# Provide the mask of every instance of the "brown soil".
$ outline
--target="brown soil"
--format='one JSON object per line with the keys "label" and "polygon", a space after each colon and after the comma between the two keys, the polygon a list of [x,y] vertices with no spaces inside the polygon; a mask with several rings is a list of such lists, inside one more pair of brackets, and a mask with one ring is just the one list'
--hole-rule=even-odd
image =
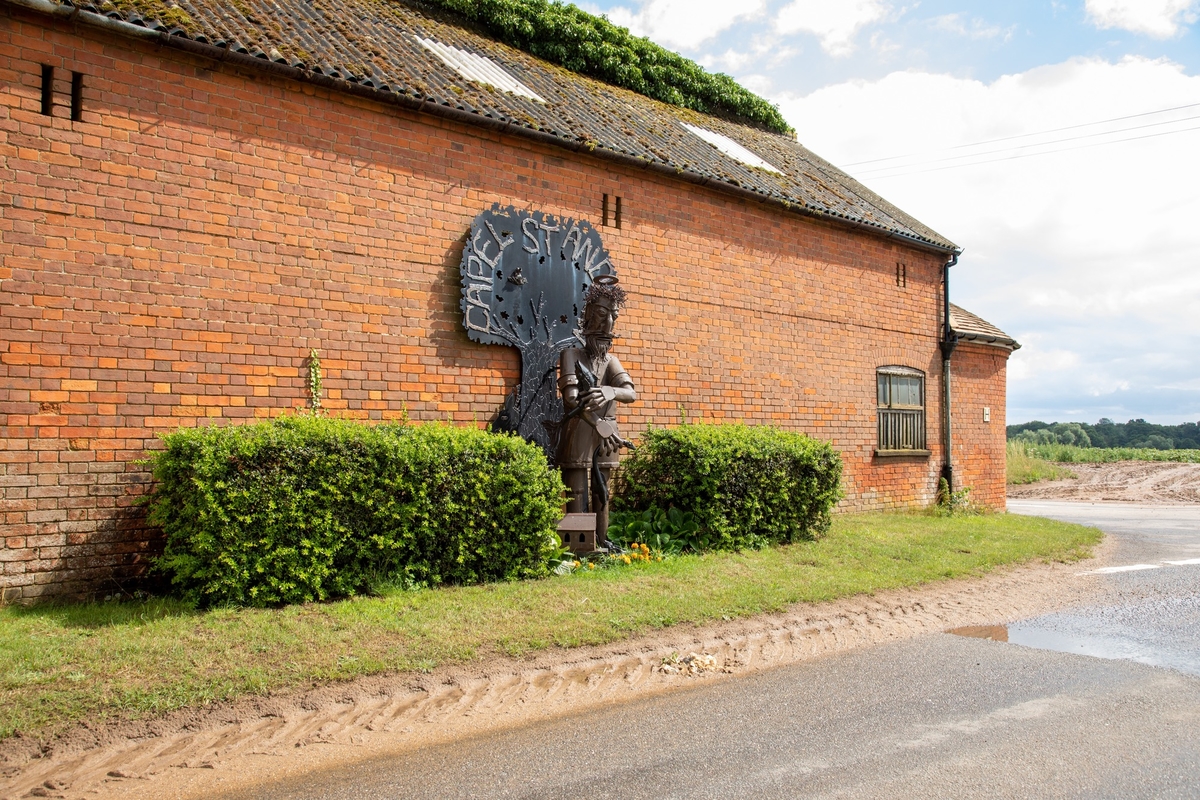
{"label": "brown soil", "polygon": [[1118,462],[1105,464],[1062,464],[1079,477],[1018,486],[1008,486],[1007,496],[1012,499],[1046,499],[1098,502],[1109,501],[1163,504],[1200,504],[1200,464],[1153,462]]}
{"label": "brown soil", "polygon": [[[546,651],[533,657],[442,669],[426,675],[402,674],[373,677],[299,693],[246,699],[235,703],[183,712],[147,722],[82,727],[47,743],[19,737],[0,744],[0,798],[26,796],[150,798],[204,796],[483,733],[604,706],[865,646],[963,626],[1010,622],[1084,598],[1091,580],[1078,574],[1095,566],[1039,564],[995,572],[981,579],[946,582],[817,605],[799,605],[787,612],[703,627],[673,627],[646,638],[604,647]],[[1112,547],[1101,544],[1096,561],[1105,562]]]}

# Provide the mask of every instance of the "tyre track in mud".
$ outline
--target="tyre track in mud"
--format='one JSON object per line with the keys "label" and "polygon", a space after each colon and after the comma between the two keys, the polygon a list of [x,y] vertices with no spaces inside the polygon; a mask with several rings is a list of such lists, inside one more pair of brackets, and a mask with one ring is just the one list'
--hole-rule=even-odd
{"label": "tyre track in mud", "polygon": [[[394,674],[179,712],[152,721],[79,728],[48,743],[16,738],[0,745],[0,799],[31,796],[151,798],[203,796],[569,714],[883,642],[937,632],[962,625],[1006,623],[1085,599],[1093,581],[1080,573],[1106,561],[1112,543],[1106,539],[1086,568],[1076,564],[1042,564],[999,570],[981,578],[954,581],[813,605],[801,604],[786,612],[704,626],[680,626],[607,646],[545,651],[524,659],[503,659],[438,669],[427,675]],[[711,666],[690,675],[671,666],[674,656],[712,656],[694,662]]]}

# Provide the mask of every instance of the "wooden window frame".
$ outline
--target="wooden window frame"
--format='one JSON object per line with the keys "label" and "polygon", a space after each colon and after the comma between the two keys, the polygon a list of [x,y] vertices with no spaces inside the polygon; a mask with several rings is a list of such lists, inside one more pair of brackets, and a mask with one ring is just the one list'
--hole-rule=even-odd
{"label": "wooden window frame", "polygon": [[[877,406],[877,456],[929,456],[931,452],[927,448],[926,403],[926,377],[924,372],[913,368],[895,365],[877,368],[875,382]],[[917,379],[919,389],[919,404],[905,404],[893,402],[894,393],[893,378]]]}

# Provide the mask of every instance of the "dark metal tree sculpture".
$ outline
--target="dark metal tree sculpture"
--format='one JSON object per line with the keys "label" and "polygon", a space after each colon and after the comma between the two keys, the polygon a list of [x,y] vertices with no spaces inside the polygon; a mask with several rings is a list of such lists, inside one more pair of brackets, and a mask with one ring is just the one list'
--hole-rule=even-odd
{"label": "dark metal tree sculpture", "polygon": [[521,377],[492,424],[496,430],[512,431],[542,447],[552,459],[558,422],[563,417],[563,406],[555,382],[560,351],[582,343],[577,330],[583,308],[583,295],[596,277],[616,273],[596,230],[588,222],[496,205],[473,220],[461,263],[463,321],[471,340],[481,343],[516,347],[521,354]]}

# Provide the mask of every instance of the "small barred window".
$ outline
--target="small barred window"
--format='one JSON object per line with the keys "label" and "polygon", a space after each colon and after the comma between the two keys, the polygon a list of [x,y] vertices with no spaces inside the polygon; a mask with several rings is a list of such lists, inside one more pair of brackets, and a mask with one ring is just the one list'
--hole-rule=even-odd
{"label": "small barred window", "polygon": [[897,366],[890,366],[877,369],[878,421],[878,450],[886,452],[926,451],[925,401],[924,374],[918,370]]}

